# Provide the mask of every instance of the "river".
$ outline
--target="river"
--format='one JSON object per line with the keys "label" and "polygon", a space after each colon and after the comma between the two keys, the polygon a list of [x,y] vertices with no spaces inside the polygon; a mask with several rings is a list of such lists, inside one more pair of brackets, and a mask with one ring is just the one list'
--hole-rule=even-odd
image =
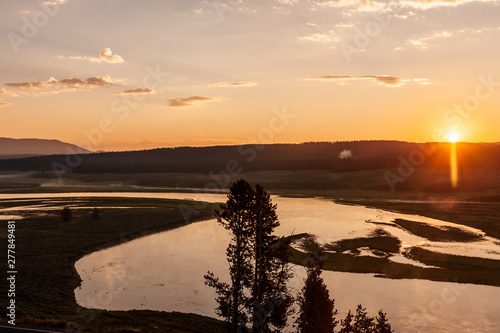
{"label": "river", "polygon": [[[146,309],[195,313],[214,317],[215,295],[212,289],[204,285],[203,275],[209,270],[227,280],[227,262],[225,258],[225,249],[229,240],[229,234],[212,219],[135,240],[85,256],[76,263],[76,268],[83,281],[81,286],[75,290],[76,301],[82,306],[112,310]],[[338,319],[343,319],[348,309],[355,310],[357,304],[362,304],[373,317],[380,308],[387,312],[393,327],[398,333],[429,332],[474,332],[497,333],[500,326],[500,288],[490,286],[437,282],[413,279],[396,280],[377,278],[370,274],[359,274],[324,271],[322,275],[339,311]],[[383,228],[401,240],[404,246],[420,245],[445,252],[499,259],[500,246],[491,238],[472,243],[434,243],[408,233],[397,227],[364,223],[368,219],[389,223],[397,217],[431,224],[454,226],[478,233],[482,232],[472,228],[419,216],[400,214],[358,206],[339,205],[325,199],[313,198],[295,198],[273,197],[281,224],[277,229],[279,236],[306,232],[316,235],[320,243],[368,235],[376,228]],[[0,199],[9,198],[41,198],[107,196],[164,198],[200,200],[214,202],[224,202],[227,196],[223,194],[176,193],[66,193],[52,194],[0,195]],[[290,285],[297,293],[302,287],[306,272],[298,265]],[[401,256],[395,256],[395,261],[417,264]]]}

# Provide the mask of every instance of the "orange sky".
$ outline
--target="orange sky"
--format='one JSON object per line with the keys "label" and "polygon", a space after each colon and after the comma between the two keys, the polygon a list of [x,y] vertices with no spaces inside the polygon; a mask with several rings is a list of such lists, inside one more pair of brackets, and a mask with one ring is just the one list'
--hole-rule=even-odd
{"label": "orange sky", "polygon": [[120,1],[47,0],[43,1],[9,1],[0,3],[1,28],[5,38],[1,39],[0,137],[56,139],[82,145],[95,151],[194,145],[381,139],[415,141],[445,140],[450,131],[456,130],[463,141],[500,141],[498,132],[500,96],[500,27],[500,0],[412,1],[401,2],[300,0],[182,1]]}

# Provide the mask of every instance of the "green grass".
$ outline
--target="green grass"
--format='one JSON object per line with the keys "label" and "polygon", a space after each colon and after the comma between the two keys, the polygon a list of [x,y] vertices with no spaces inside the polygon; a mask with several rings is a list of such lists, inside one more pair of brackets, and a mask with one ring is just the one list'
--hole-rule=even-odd
{"label": "green grass", "polygon": [[[119,331],[123,328],[141,330],[153,327],[160,327],[169,332],[202,332],[219,330],[222,326],[220,321],[198,315],[149,311],[120,311],[86,310],[79,307],[75,301],[74,289],[79,286],[81,280],[74,266],[75,262],[84,256],[98,250],[150,234],[183,226],[187,224],[212,217],[215,204],[209,204],[190,220],[186,221],[179,210],[179,204],[193,205],[192,201],[121,198],[64,198],[56,201],[53,205],[85,207],[81,209],[73,209],[73,219],[65,224],[60,218],[60,210],[40,212],[28,212],[27,218],[16,222],[16,267],[17,271],[16,298],[17,315],[19,320],[60,321],[77,323],[79,328],[86,328],[96,331]],[[129,209],[100,208],[100,220],[95,221],[90,217],[93,206],[115,206],[134,207]],[[8,300],[6,293],[0,293],[0,305],[5,309]],[[6,279],[1,279],[0,290],[7,290]],[[1,234],[6,234],[6,223],[2,223],[0,229]],[[2,251],[1,260],[6,261],[6,251]]]}

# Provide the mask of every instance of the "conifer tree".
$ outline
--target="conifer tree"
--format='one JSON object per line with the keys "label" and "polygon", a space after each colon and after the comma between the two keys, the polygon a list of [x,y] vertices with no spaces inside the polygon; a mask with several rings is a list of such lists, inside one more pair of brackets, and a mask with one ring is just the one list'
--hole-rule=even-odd
{"label": "conifer tree", "polygon": [[371,333],[373,332],[374,324],[374,318],[369,317],[366,311],[366,308],[363,308],[362,305],[358,305],[354,319],[353,332],[358,333]]}
{"label": "conifer tree", "polygon": [[286,244],[273,235],[274,230],[279,224],[276,212],[276,205],[273,205],[270,197],[261,186],[257,185],[255,191],[246,180],[240,179],[234,183],[230,189],[227,202],[216,212],[217,222],[232,233],[231,241],[227,248],[226,253],[229,266],[230,283],[223,283],[209,271],[205,276],[205,284],[216,288],[218,306],[215,312],[227,321],[230,332],[243,332],[251,328],[254,333],[261,332],[269,332],[283,328],[286,324],[286,319],[290,311],[293,299],[288,291],[286,284],[291,275],[287,265],[288,255],[286,249]]}
{"label": "conifer tree", "polygon": [[330,298],[328,290],[324,281],[321,277],[321,272],[322,262],[317,262],[319,263],[310,265],[307,269],[307,278],[304,286],[298,298],[300,314],[296,321],[297,326],[299,333],[332,333],[338,323],[335,319],[337,311],[334,307],[334,300]]}
{"label": "conifer tree", "polygon": [[388,321],[386,313],[385,313],[381,310],[380,309],[377,316],[375,319],[375,326],[374,333],[393,333],[391,326]]}

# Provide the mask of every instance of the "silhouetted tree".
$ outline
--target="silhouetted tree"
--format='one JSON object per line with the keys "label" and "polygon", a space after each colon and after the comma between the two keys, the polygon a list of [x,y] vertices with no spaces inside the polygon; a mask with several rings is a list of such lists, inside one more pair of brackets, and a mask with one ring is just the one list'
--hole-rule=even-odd
{"label": "silhouetted tree", "polygon": [[63,222],[67,222],[71,220],[72,216],[72,213],[69,207],[64,207],[61,213],[61,219]]}
{"label": "silhouetted tree", "polygon": [[328,290],[324,281],[321,277],[321,273],[322,261],[315,264],[311,264],[307,269],[307,278],[301,293],[298,297],[299,309],[299,316],[296,321],[297,327],[299,333],[332,333],[338,323],[335,319],[337,311],[334,307],[334,300],[330,298]]}
{"label": "silhouetted tree", "polygon": [[252,222],[254,214],[254,204],[255,194],[251,186],[245,181],[240,179],[234,183],[230,189],[227,202],[220,205],[221,209],[216,211],[216,217],[219,224],[232,233],[231,241],[226,250],[227,259],[229,263],[229,271],[231,284],[223,283],[210,272],[205,276],[206,284],[216,289],[218,306],[216,309],[217,314],[226,319],[230,327],[230,332],[237,332],[238,326],[244,327],[248,317],[244,310],[247,303],[251,303],[249,297],[244,291],[245,288],[251,288],[253,276],[252,263],[252,229],[254,229]]}
{"label": "silhouetted tree", "polygon": [[273,231],[279,224],[276,212],[276,205],[272,204],[270,197],[261,186],[257,185],[255,191],[246,180],[240,179],[234,183],[230,189],[227,202],[221,205],[221,209],[216,211],[217,222],[232,233],[231,241],[226,251],[231,281],[229,284],[222,282],[209,271],[205,276],[205,283],[216,289],[218,306],[216,312],[228,322],[231,332],[247,331],[250,324],[253,332],[270,332],[285,327],[287,317],[290,313],[293,299],[287,288],[286,282],[292,275],[287,265],[288,253],[288,244],[273,235]]}
{"label": "silhouetted tree", "polygon": [[372,333],[374,328],[374,318],[372,318],[367,315],[366,308],[364,308],[360,305],[358,305],[354,319],[353,332],[356,333]]}
{"label": "silhouetted tree", "polygon": [[286,326],[287,317],[290,313],[293,299],[287,288],[287,282],[292,275],[287,267],[288,257],[288,244],[273,234],[275,228],[279,226],[276,210],[277,206],[273,205],[269,194],[260,185],[256,185],[255,191],[254,226],[254,278],[252,290],[252,303],[248,309],[252,314],[252,332],[269,332],[271,327],[279,330]]}
{"label": "silhouetted tree", "polygon": [[375,328],[374,333],[393,333],[391,326],[388,321],[386,314],[381,310],[379,310],[378,315],[375,319]]}
{"label": "silhouetted tree", "polygon": [[344,320],[341,320],[341,329],[339,333],[352,333],[354,332],[354,328],[352,324],[353,316],[350,310],[349,311]]}
{"label": "silhouetted tree", "polygon": [[96,221],[100,220],[100,213],[98,209],[99,208],[93,208],[92,213],[92,220]]}
{"label": "silhouetted tree", "polygon": [[388,322],[386,315],[381,309],[378,313],[378,315],[375,319],[368,316],[365,308],[360,305],[358,305],[355,315],[353,316],[349,310],[349,312],[344,320],[341,321],[341,328],[340,333],[393,333],[391,326]]}

